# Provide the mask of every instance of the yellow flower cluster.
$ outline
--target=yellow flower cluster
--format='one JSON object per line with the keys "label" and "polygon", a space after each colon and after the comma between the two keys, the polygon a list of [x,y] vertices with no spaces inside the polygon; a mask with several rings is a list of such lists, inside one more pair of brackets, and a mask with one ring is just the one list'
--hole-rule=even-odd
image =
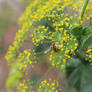
{"label": "yellow flower cluster", "polygon": [[40,86],[38,88],[38,92],[61,92],[62,90],[63,89],[59,88],[59,83],[57,81],[50,79],[48,80],[50,81],[45,80],[41,82]]}
{"label": "yellow flower cluster", "polygon": [[[30,84],[29,84],[29,80],[23,80],[22,82],[19,83],[19,85],[17,86],[17,92],[27,92],[28,91],[28,92],[35,92],[32,89],[33,82],[30,82]],[[29,86],[28,85],[29,85]]]}
{"label": "yellow flower cluster", "polygon": [[[57,31],[65,27],[66,25],[66,30],[68,26],[69,30],[71,28],[73,27],[71,26],[78,25],[78,15],[79,15],[81,10],[80,10],[83,3],[83,0],[79,0],[77,3],[76,0],[39,0],[41,1],[37,0],[34,0],[27,8],[24,14],[20,19],[19,22],[22,26],[22,28],[20,29],[16,35],[14,43],[10,46],[8,52],[6,56],[6,59],[9,61],[13,61],[13,59],[15,59],[19,52],[20,47],[22,47],[22,45],[27,36],[27,35],[30,31],[31,27],[38,26],[37,29],[40,25],[39,21],[40,22],[42,22],[43,18],[46,22],[47,19],[48,23],[46,24],[50,25],[47,27],[51,26],[50,27],[48,32],[46,29],[47,29],[46,25],[45,24],[41,26],[45,26],[45,29],[43,30],[43,34],[42,32],[41,35],[39,31],[36,34],[38,37],[39,33],[41,37],[39,40],[36,36],[34,37],[33,38],[33,42],[34,44],[40,41],[40,40],[48,37],[51,38],[51,35],[47,35],[45,38],[45,33],[44,31],[47,31],[47,32],[52,34],[55,31]],[[89,10],[91,12],[92,7],[90,7],[92,2],[90,0],[89,6],[86,10],[86,11]],[[51,29],[52,26],[53,26],[55,27]],[[51,31],[49,30],[53,30],[54,31]],[[74,13],[77,12],[76,14]],[[75,22],[74,20],[75,18]]]}
{"label": "yellow flower cluster", "polygon": [[[26,11],[22,17],[21,16],[20,21],[22,21],[22,27],[18,32],[16,35],[15,39],[13,40],[15,40],[11,46],[10,46],[6,55],[7,62],[8,61],[14,61],[14,60],[19,52],[20,47],[22,47],[23,43],[26,38],[28,33],[29,33],[31,28],[33,24],[33,22],[29,20],[32,20],[31,14],[32,15],[31,13],[34,11],[29,9],[33,9],[33,6],[35,11],[36,6],[35,8],[36,4],[38,6],[41,4],[43,4],[45,2],[42,0],[44,2],[42,3],[40,0],[40,2],[37,0],[36,0],[32,3],[34,4],[32,4],[27,7]],[[30,14],[30,18],[29,16]]]}
{"label": "yellow flower cluster", "polygon": [[56,33],[57,37],[57,38],[54,39],[54,43],[55,41],[56,43],[57,52],[52,51],[50,56],[50,60],[53,66],[55,66],[59,68],[60,69],[64,69],[65,67],[65,66],[67,59],[70,59],[72,57],[70,55],[74,54],[74,52],[77,48],[78,47],[78,43],[76,39],[76,38],[71,35],[68,35],[64,30],[65,33],[63,35],[60,33],[57,35]]}
{"label": "yellow flower cluster", "polygon": [[86,54],[87,58],[85,59],[89,60],[90,64],[91,63],[92,66],[92,46],[89,46],[87,52],[86,50]]}
{"label": "yellow flower cluster", "polygon": [[[41,1],[37,0],[33,0],[35,1],[31,2],[31,4],[27,7],[25,12],[24,13],[19,19],[19,24],[22,25],[27,21],[30,22],[31,19],[32,21],[31,17],[36,10],[42,5],[44,5],[45,2],[49,0],[39,0]],[[34,17],[33,16],[33,18],[34,18]]]}
{"label": "yellow flower cluster", "polygon": [[[36,11],[33,12],[30,16],[28,20],[30,20],[31,18],[32,22],[36,22],[41,20],[42,19],[46,17],[46,15],[58,5],[61,4],[61,0],[50,0],[46,1],[44,4],[40,4]],[[30,12],[28,10],[28,16]],[[38,0],[37,2],[39,2]],[[43,1],[44,1],[45,0],[43,0]],[[52,3],[51,4],[51,2],[52,2]],[[30,9],[30,8],[29,7],[29,9]],[[27,12],[26,11],[26,13],[27,13]]]}
{"label": "yellow flower cluster", "polygon": [[36,29],[35,27],[34,34],[32,34],[32,42],[36,45],[40,42],[41,44],[41,40],[42,42],[45,38],[46,39],[47,36],[49,31],[47,30],[49,29],[44,27],[46,26],[38,26]]}
{"label": "yellow flower cluster", "polygon": [[15,40],[11,46],[10,46],[6,55],[7,62],[8,61],[14,61],[15,60],[17,55],[18,55],[20,48],[21,47],[22,47],[24,40],[25,40],[28,33],[29,27],[30,27],[28,23],[26,22],[21,30],[18,31],[18,33],[16,33],[16,36],[14,40]]}
{"label": "yellow flower cluster", "polygon": [[30,50],[25,50],[24,53],[20,53],[16,61],[17,61],[17,68],[18,66],[19,70],[23,70],[24,73],[27,67],[29,63],[30,65],[31,63],[32,67],[33,67],[31,59],[31,50],[29,49]]}
{"label": "yellow flower cluster", "polygon": [[26,91],[31,92],[35,92],[36,89],[36,92],[60,92],[63,90],[59,87],[59,83],[55,80],[52,80],[50,77],[49,81],[45,80],[43,80],[40,84],[38,88],[33,89],[33,81],[25,80],[21,81],[17,87],[17,92],[28,92]]}

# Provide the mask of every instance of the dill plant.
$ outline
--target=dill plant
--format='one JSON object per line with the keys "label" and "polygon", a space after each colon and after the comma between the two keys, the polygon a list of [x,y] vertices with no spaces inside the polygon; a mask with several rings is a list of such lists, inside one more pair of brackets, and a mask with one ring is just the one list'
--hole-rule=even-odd
{"label": "dill plant", "polygon": [[[7,82],[7,88],[8,92],[13,92],[13,88],[17,88],[17,92],[65,92],[71,92],[71,87],[75,88],[77,92],[91,92],[92,90],[92,38],[92,19],[91,21],[92,15],[92,1],[90,0],[84,0],[86,1],[80,0],[34,0],[26,9],[24,13],[20,18],[19,20],[19,24],[21,27],[16,34],[13,44],[10,46],[6,55],[6,58],[8,62],[11,67],[10,69],[10,73]],[[36,65],[39,61],[40,57],[42,57],[45,56],[49,57],[49,61],[50,65],[48,71],[39,79],[41,80],[34,81],[30,78],[25,78],[24,75],[28,67],[29,65],[31,68],[35,68],[35,63]],[[53,68],[55,68],[59,70],[58,75],[56,79],[54,80],[50,78],[49,79],[49,80],[44,79]],[[63,72],[65,74],[68,81],[68,87],[61,87],[60,84],[60,74]],[[21,51],[21,48],[23,48],[23,44],[32,41],[34,45],[32,49],[22,49],[25,51]],[[28,38],[29,34],[30,36],[30,41]]]}

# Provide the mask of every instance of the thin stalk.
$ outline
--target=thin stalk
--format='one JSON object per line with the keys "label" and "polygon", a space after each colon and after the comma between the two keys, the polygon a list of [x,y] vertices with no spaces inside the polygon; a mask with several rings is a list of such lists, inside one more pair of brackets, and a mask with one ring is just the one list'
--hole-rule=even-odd
{"label": "thin stalk", "polygon": [[42,80],[46,77],[53,67],[51,66],[47,71],[42,77],[36,84],[33,88],[34,89],[40,84]]}
{"label": "thin stalk", "polygon": [[85,0],[83,7],[81,11],[80,18],[82,21],[83,17],[84,14],[89,1],[90,0]]}
{"label": "thin stalk", "polygon": [[59,81],[61,73],[61,71],[59,71],[58,74],[56,81]]}

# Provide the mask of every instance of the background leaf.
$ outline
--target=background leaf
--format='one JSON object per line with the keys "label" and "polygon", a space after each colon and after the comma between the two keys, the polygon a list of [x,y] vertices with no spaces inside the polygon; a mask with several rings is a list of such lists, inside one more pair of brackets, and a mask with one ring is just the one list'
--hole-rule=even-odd
{"label": "background leaf", "polygon": [[91,28],[89,27],[82,27],[81,25],[79,26],[78,26],[72,29],[71,32],[77,39],[79,43],[80,46],[78,47],[81,48],[89,37],[92,36]]}
{"label": "background leaf", "polygon": [[81,63],[81,60],[77,58],[74,58],[68,62],[71,62],[70,65],[69,64],[66,68],[66,73],[68,80],[69,86],[75,88],[77,88],[75,89],[79,92],[92,92],[92,66],[88,65],[83,65],[85,64]]}

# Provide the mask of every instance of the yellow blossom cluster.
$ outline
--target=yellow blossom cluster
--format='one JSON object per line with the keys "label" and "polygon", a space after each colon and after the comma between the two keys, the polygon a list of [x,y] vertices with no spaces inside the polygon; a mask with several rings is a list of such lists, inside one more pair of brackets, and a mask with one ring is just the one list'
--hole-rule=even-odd
{"label": "yellow blossom cluster", "polygon": [[[39,3],[38,0],[36,0],[32,3],[34,4],[31,4],[32,6],[29,5],[26,10],[26,11],[22,17],[21,16],[20,21],[22,21],[23,25],[22,23],[22,27],[19,31],[18,29],[18,34],[17,32],[13,43],[9,48],[7,53],[6,56],[7,61],[14,61],[14,60],[19,52],[20,47],[22,47],[23,43],[27,36],[27,35],[30,31],[33,24],[33,22],[29,20],[31,19],[28,17],[33,10],[31,12],[30,8],[32,8],[33,9],[34,7],[34,11],[36,7],[34,6],[38,5],[38,6],[43,3],[40,1]],[[45,2],[43,0],[41,1]]]}
{"label": "yellow blossom cluster", "polygon": [[[19,83],[19,85],[17,86],[17,92],[27,92],[28,91],[28,92],[35,92],[36,89],[36,92],[61,92],[63,90],[60,88],[59,83],[56,80],[53,80],[50,78],[48,81],[46,80],[41,81],[40,85],[38,86],[38,88],[34,88],[34,86],[33,86],[33,81],[29,81],[29,80],[24,80]],[[34,88],[34,89],[33,88]]]}
{"label": "yellow blossom cluster", "polygon": [[18,66],[19,70],[22,70],[24,72],[28,65],[29,64],[31,64],[33,68],[32,62],[31,59],[31,50],[29,49],[30,50],[25,50],[24,53],[20,53],[16,61],[17,61],[17,68]]}
{"label": "yellow blossom cluster", "polygon": [[[31,24],[30,19],[32,20],[31,17],[36,10],[42,5],[44,5],[45,2],[49,0],[39,0],[41,1],[37,0],[33,0],[35,1],[31,2],[31,4],[27,7],[25,12],[24,13],[19,19],[19,24],[22,25],[27,21],[29,21]],[[33,18],[34,18],[34,17],[33,16]]]}
{"label": "yellow blossom cluster", "polygon": [[72,54],[74,54],[74,52],[77,48],[78,47],[78,43],[76,39],[76,38],[71,35],[68,35],[64,30],[65,33],[63,35],[60,33],[57,34],[59,35],[55,34],[58,36],[54,39],[54,42],[56,42],[57,50],[57,52],[52,51],[50,55],[50,58],[49,58],[53,66],[55,66],[61,69],[64,69],[65,67],[65,66],[67,59],[70,59]]}
{"label": "yellow blossom cluster", "polygon": [[[77,15],[78,16],[74,11],[78,11],[78,15],[79,14],[81,10],[80,10],[83,3],[83,0],[79,0],[77,3],[76,0],[39,0],[41,1],[37,0],[34,0],[27,8],[23,16],[20,18],[19,23],[22,24],[22,28],[20,29],[16,35],[14,43],[10,46],[8,52],[6,56],[6,59],[9,61],[13,61],[14,57],[15,59],[16,57],[19,52],[20,46],[21,48],[24,41],[25,40],[27,35],[30,31],[32,27],[37,26],[38,26],[37,28],[41,25],[43,24],[39,24],[44,20],[45,21],[43,22],[48,21],[48,23],[43,25],[43,26],[47,27],[46,26],[50,28],[48,29],[53,31],[51,31],[47,32],[52,34],[55,31],[59,30],[62,26],[64,29],[65,25],[67,29],[67,27],[72,28],[73,25],[78,25],[78,19]],[[33,42],[35,43],[40,41],[40,40],[36,38],[38,37],[33,38]],[[46,33],[44,32],[42,33],[44,33],[41,37],[41,39],[44,39],[45,38],[44,34]],[[89,11],[89,8],[91,4],[89,4],[89,7],[87,8]],[[50,35],[46,36],[48,37],[52,36]],[[39,35],[39,31],[38,33],[35,33]],[[51,26],[55,26],[54,28]],[[72,11],[71,13],[69,12]],[[74,20],[75,18],[75,22]],[[61,20],[63,21],[60,21]]]}
{"label": "yellow blossom cluster", "polygon": [[32,34],[32,42],[36,45],[40,42],[44,40],[44,38],[45,40],[47,36],[49,31],[47,30],[49,29],[44,27],[46,26],[38,26],[36,29],[35,27],[34,34]]}
{"label": "yellow blossom cluster", "polygon": [[12,61],[13,62],[16,58],[19,52],[20,48],[21,46],[22,48],[23,43],[26,38],[26,34],[27,36],[29,26],[28,23],[25,23],[22,29],[17,32],[19,33],[16,33],[15,41],[13,43],[9,48],[7,53],[6,56],[7,61]]}
{"label": "yellow blossom cluster", "polygon": [[[28,91],[28,92],[35,92],[32,89],[33,82],[30,82],[30,84],[29,84],[29,80],[24,80],[20,82],[19,85],[17,86],[17,92],[27,92]],[[28,85],[29,85],[29,86]]]}
{"label": "yellow blossom cluster", "polygon": [[90,64],[91,63],[92,66],[92,46],[89,46],[87,52],[86,50],[86,54],[87,58],[85,59],[89,60]]}
{"label": "yellow blossom cluster", "polygon": [[38,92],[61,92],[62,90],[63,89],[59,88],[59,83],[57,81],[50,79],[48,80],[50,81],[44,80],[43,80],[38,88]]}

